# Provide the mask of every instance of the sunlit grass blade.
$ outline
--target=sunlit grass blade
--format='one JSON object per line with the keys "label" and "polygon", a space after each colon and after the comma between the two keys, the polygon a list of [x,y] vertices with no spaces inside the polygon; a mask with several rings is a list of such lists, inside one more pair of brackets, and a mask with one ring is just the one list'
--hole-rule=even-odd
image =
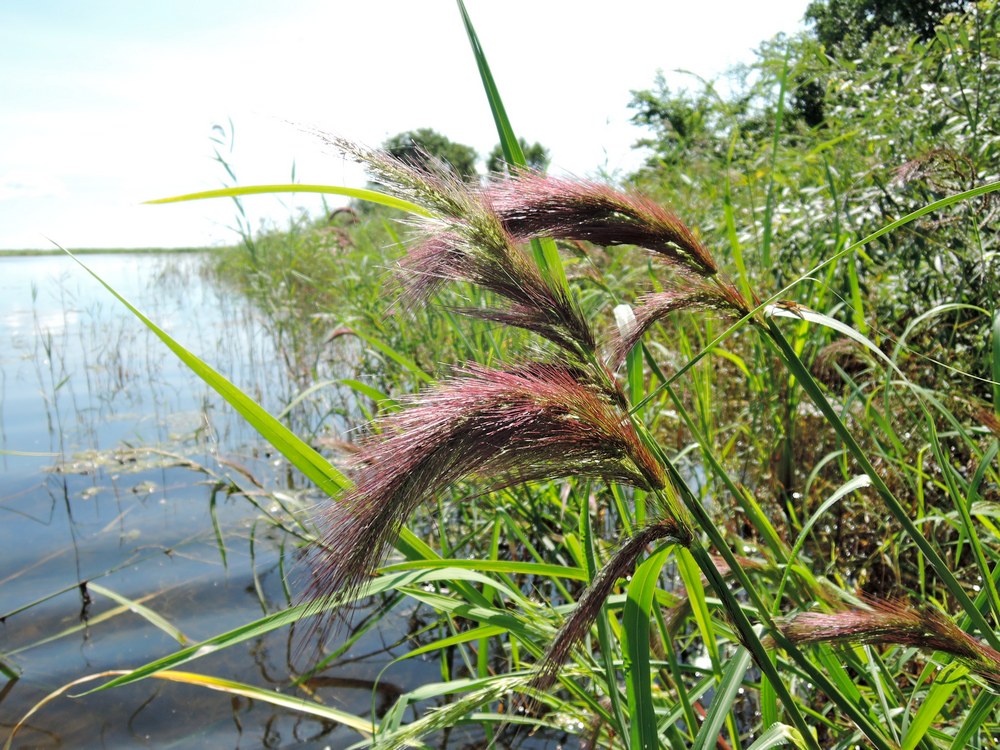
{"label": "sunlit grass blade", "polygon": [[[377,729],[378,747],[388,750],[405,747],[425,747],[418,739],[433,732],[469,723],[483,723],[498,725],[516,724],[537,727],[553,727],[549,720],[479,711],[482,707],[505,698],[513,690],[519,689],[526,675],[515,672],[509,674],[484,678],[460,679],[423,685],[401,696],[396,705],[386,715]],[[403,715],[411,707],[432,701],[443,701],[442,707],[425,713],[419,718],[407,724],[400,723]],[[558,701],[552,696],[553,703]]]}
{"label": "sunlit grass blade", "polygon": [[169,670],[164,670],[152,676],[156,679],[191,685],[232,695],[283,708],[346,726],[356,731],[364,737],[370,737],[371,721],[336,708],[301,698],[285,695],[273,689],[266,689],[227,679],[202,674]]}
{"label": "sunlit grass blade", "polygon": [[748,650],[741,648],[736,656],[730,658],[726,667],[721,681],[693,745],[691,750],[704,750],[715,747],[723,725],[729,712],[732,708],[734,700],[741,687],[743,679],[751,662],[751,656]]}
{"label": "sunlit grass blade", "polygon": [[798,748],[805,748],[806,745],[797,729],[786,724],[774,723],[750,745],[746,750],[766,750],[788,744],[793,745]]}
{"label": "sunlit grass blade", "polygon": [[5,654],[0,653],[0,674],[7,678],[9,680],[15,680],[20,677],[21,671],[14,663],[7,660]]}
{"label": "sunlit grass blade", "polygon": [[788,344],[772,320],[769,325],[767,340],[773,343],[778,354],[831,426],[843,441],[869,478],[888,510],[899,523],[929,561],[947,588],[958,601],[975,626],[994,648],[1000,648],[1000,639],[986,621],[935,546],[931,544],[910,517],[909,513],[896,497],[871,462],[867,454],[858,443],[811,374]]}
{"label": "sunlit grass blade", "polygon": [[761,263],[763,270],[772,268],[771,257],[771,246],[773,234],[775,199],[775,189],[777,181],[777,172],[776,167],[784,114],[785,98],[787,90],[791,48],[787,48],[778,80],[779,88],[772,137],[770,170],[763,222],[763,236],[761,246]]}
{"label": "sunlit grass blade", "polygon": [[[338,709],[303,699],[284,695],[280,693],[229,680],[201,674],[165,670],[151,676],[157,679],[179,683],[184,683],[243,697],[288,709],[347,726],[366,737],[370,736],[371,722]],[[29,719],[45,706],[77,686],[108,677],[118,677],[128,674],[122,670],[109,670],[75,679],[48,694],[23,715],[13,727],[2,749],[11,750],[16,735],[26,724]]]}
{"label": "sunlit grass blade", "polygon": [[[993,572],[987,560],[982,541],[973,523],[972,514],[974,506],[980,497],[980,490],[987,470],[997,456],[1000,449],[1000,441],[994,439],[989,445],[980,462],[964,496],[955,494],[954,503],[959,512],[965,535],[971,547],[989,598],[990,607],[993,613],[994,621],[1000,622],[1000,595],[993,580]],[[944,458],[939,454],[939,460]]]}
{"label": "sunlit grass blade", "polygon": [[698,565],[688,550],[680,549],[677,556],[678,569],[686,588],[691,609],[694,619],[714,668],[719,669],[719,656],[717,638],[708,605],[706,592],[702,580]]}
{"label": "sunlit grass blade", "polygon": [[500,626],[488,625],[471,628],[460,633],[428,643],[410,650],[393,661],[393,663],[417,657],[457,645],[503,635],[509,631]]}
{"label": "sunlit grass blade", "polygon": [[1000,420],[1000,309],[997,309],[994,313],[991,335],[991,371],[993,382],[993,404],[995,416]]}
{"label": "sunlit grass blade", "polygon": [[789,554],[785,569],[775,595],[775,615],[781,605],[782,595],[793,570],[792,565],[797,562],[798,555],[813,527],[819,520],[832,506],[851,493],[863,488],[871,486],[871,479],[866,475],[858,475],[842,485],[814,511],[803,525]]}
{"label": "sunlit grass blade", "polygon": [[282,184],[232,187],[186,194],[147,201],[144,203],[152,205],[173,203],[236,196],[284,193],[316,193],[343,196],[375,203],[417,215],[429,217],[429,212],[419,205],[380,192],[365,189],[326,185]]}
{"label": "sunlit grass blade", "polygon": [[13,726],[1,750],[11,750],[14,746],[14,741],[17,734],[27,723],[29,719],[50,703],[75,687],[92,681],[123,674],[122,670],[110,670],[81,677],[59,687],[46,695],[31,707]]}
{"label": "sunlit grass blade", "polygon": [[654,708],[650,672],[650,613],[661,570],[669,554],[668,547],[649,558],[636,569],[627,591],[627,597],[622,620],[623,644],[623,656],[630,721],[631,747],[652,750],[659,748],[658,723]]}
{"label": "sunlit grass blade", "polygon": [[968,674],[968,669],[962,665],[954,663],[939,670],[922,703],[916,714],[911,721],[902,741],[902,750],[915,750],[925,736],[947,701],[955,690],[962,682],[962,678]]}
{"label": "sunlit grass blade", "polygon": [[392,564],[384,567],[384,572],[392,572],[404,570],[444,568],[448,567],[486,572],[504,573],[514,575],[533,575],[545,579],[560,578],[587,582],[588,578],[586,571],[578,567],[540,563],[503,560],[489,560],[442,558],[431,561],[412,561]]}
{"label": "sunlit grass blade", "polygon": [[349,480],[332,466],[329,462],[222,375],[176,341],[133,305],[79,259],[68,253],[74,260],[147,326],[179,359],[207,383],[235,409],[269,442],[323,491],[332,496],[351,484]]}
{"label": "sunlit grass blade", "polygon": [[[9,651],[9,655],[17,655],[84,631],[132,612],[131,604],[120,604],[120,605],[94,615],[83,621],[79,621],[62,629],[30,643]],[[147,594],[137,599],[129,600],[130,602],[142,604],[153,599],[163,591]],[[73,590],[79,587],[74,585]]]}
{"label": "sunlit grass blade", "polygon": [[[312,602],[294,606],[225,632],[125,673],[89,692],[120,686],[144,679],[160,671],[173,668],[248,640],[259,638],[268,633],[299,621],[306,617],[317,614],[317,607]],[[362,598],[411,584],[444,580],[454,583],[463,581],[496,584],[492,580],[475,572],[452,569],[421,571],[410,571],[379,576],[363,589],[355,594],[355,598]]]}
{"label": "sunlit grass blade", "polygon": [[971,708],[966,715],[953,740],[948,750],[964,750],[964,748],[972,746],[974,736],[978,734],[981,728],[994,714],[994,708],[999,700],[1000,696],[988,691],[982,691]]}
{"label": "sunlit grass blade", "polygon": [[[510,122],[481,45],[463,1],[458,0],[458,6],[476,62],[494,119],[504,157],[509,164],[521,167],[526,167],[525,157]],[[564,268],[554,241],[545,238],[531,240],[531,246],[535,261],[542,273],[560,289],[567,290],[568,286]]]}
{"label": "sunlit grass blade", "polygon": [[389,345],[381,341],[375,337],[358,331],[356,335],[374,348],[382,353],[391,360],[395,362],[413,374],[423,382],[429,383],[434,379],[427,373],[416,363],[410,358],[394,349]]}

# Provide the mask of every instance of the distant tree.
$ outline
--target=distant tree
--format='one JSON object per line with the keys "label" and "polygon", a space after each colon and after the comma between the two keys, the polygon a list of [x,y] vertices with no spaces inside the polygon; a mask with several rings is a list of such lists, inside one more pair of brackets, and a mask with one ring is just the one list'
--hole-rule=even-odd
{"label": "distant tree", "polygon": [[[529,168],[538,171],[544,171],[550,163],[550,155],[548,150],[538,142],[529,145],[525,139],[519,138],[519,143]],[[487,161],[487,172],[492,173],[500,173],[506,170],[507,163],[504,157],[502,146],[498,143],[491,152]]]}
{"label": "distant tree", "polygon": [[479,155],[473,147],[454,142],[431,128],[421,128],[416,130],[406,131],[391,137],[382,144],[383,148],[391,154],[418,167],[428,167],[428,157],[447,165],[458,176],[466,180],[477,175],[476,163]]}
{"label": "distant tree", "polygon": [[[934,38],[936,26],[949,14],[961,12],[970,8],[970,0],[813,0],[806,10],[805,19],[812,24],[813,35],[833,57],[855,59],[862,55],[862,49],[881,29],[892,28],[904,34],[912,34],[922,42]],[[817,80],[804,76],[797,76],[790,92],[790,115],[810,127],[824,125],[826,88]]]}
{"label": "distant tree", "polygon": [[883,27],[904,28],[912,31],[923,41],[933,38],[936,26],[948,13],[961,12],[970,6],[969,0],[813,0],[806,10],[805,19],[813,24],[813,29],[817,39],[822,42],[830,53],[853,57]]}
{"label": "distant tree", "polygon": [[682,160],[688,151],[710,149],[717,145],[718,138],[713,126],[718,113],[715,99],[704,90],[693,94],[685,90],[674,91],[668,85],[662,73],[657,73],[654,89],[633,91],[629,108],[635,111],[630,120],[638,126],[648,128],[653,137],[641,139],[635,146],[651,147],[655,151],[654,164],[675,164]]}

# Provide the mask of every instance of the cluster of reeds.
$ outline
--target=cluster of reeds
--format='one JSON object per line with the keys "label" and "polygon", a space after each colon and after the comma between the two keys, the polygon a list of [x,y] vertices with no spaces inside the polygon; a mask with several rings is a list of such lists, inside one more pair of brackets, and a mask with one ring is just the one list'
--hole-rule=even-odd
{"label": "cluster of reeds", "polygon": [[[760,565],[738,559],[670,460],[635,414],[618,378],[623,363],[652,327],[675,311],[711,312],[732,324],[754,326],[839,434],[888,509],[908,530],[961,604],[969,601],[937,552],[915,528],[902,507],[770,318],[784,316],[821,321],[822,317],[788,302],[765,307],[748,286],[749,297],[724,275],[700,238],[671,212],[641,196],[596,183],[523,172],[483,185],[469,185],[445,171],[412,166],[379,152],[338,141],[340,147],[366,165],[371,175],[390,195],[418,204],[428,216],[416,221],[416,240],[396,269],[403,307],[423,304],[445,282],[467,283],[478,289],[479,305],[454,308],[464,315],[529,331],[541,339],[534,349],[508,366],[464,365],[442,381],[405,400],[402,409],[376,421],[352,461],[355,486],[324,511],[313,592],[326,608],[357,595],[414,509],[461,479],[473,478],[492,489],[535,480],[591,478],[649,493],[653,515],[628,537],[593,580],[551,642],[525,689],[532,696],[550,690],[570,652],[589,633],[614,586],[662,539],[687,551],[731,622],[736,638],[773,686],[801,737],[809,733],[759,634],[731,592],[723,571],[744,588],[765,627],[806,673],[828,686],[812,662],[795,646],[824,640],[906,644],[953,655],[994,686],[1000,665],[999,652],[972,637],[938,613],[887,602],[832,614],[806,614],[775,621],[745,571]],[[563,279],[536,263],[524,246],[536,238],[645,247],[661,270],[662,291],[640,297],[621,325],[597,332]],[[887,746],[879,729],[833,687],[833,698],[876,746]],[[971,620],[990,641],[996,639],[981,616]]]}
{"label": "cluster of reeds", "polygon": [[[505,179],[468,185],[444,169],[428,171],[345,141],[335,144],[363,163],[386,193],[322,185],[307,189],[374,201],[415,215],[416,238],[395,271],[399,307],[430,324],[433,297],[451,301],[438,329],[385,332],[379,286],[368,275],[351,289],[365,297],[359,321],[344,319],[339,286],[322,314],[374,346],[372,351],[428,384],[419,392],[387,380],[341,381],[385,407],[349,460],[350,478],[147,320],[148,324],[333,502],[324,506],[312,559],[316,571],[309,601],[189,647],[113,680],[106,688],[150,676],[193,680],[168,668],[363,597],[390,593],[382,613],[403,600],[431,608],[436,618],[404,657],[438,655],[443,681],[403,693],[384,714],[361,718],[309,699],[293,707],[356,730],[367,744],[390,747],[423,746],[427,737],[473,723],[476,740],[504,740],[500,726],[517,723],[580,736],[587,747],[658,748],[874,747],[882,750],[995,745],[1000,613],[995,515],[1000,404],[1000,317],[994,300],[939,304],[913,318],[894,343],[871,323],[871,304],[855,256],[884,240],[935,212],[994,195],[1000,184],[982,184],[901,214],[898,205],[856,243],[847,238],[838,187],[871,180],[872,141],[862,137],[864,174],[842,173],[824,157],[873,125],[871,120],[819,132],[806,160],[799,131],[782,147],[782,102],[792,75],[776,58],[762,68],[761,87],[779,87],[774,131],[758,155],[734,158],[743,124],[720,130],[702,179],[726,186],[692,195],[718,211],[715,236],[728,238],[728,253],[716,253],[676,215],[635,191],[512,169]],[[964,419],[939,395],[908,382],[904,338],[960,308],[963,337],[982,316],[991,320],[993,406],[969,398]],[[646,248],[649,292],[622,306],[634,284],[569,282],[556,245]],[[888,569],[906,559],[904,597],[859,598],[864,572],[843,567],[833,509],[851,503],[843,518],[876,542]],[[508,162],[524,163],[471,20],[458,3]],[[424,352],[463,351],[451,372],[433,383],[407,342],[421,338]],[[434,501],[443,529],[434,546],[413,533],[407,519]],[[810,231],[779,235],[780,205],[802,200],[796,220]],[[504,341],[533,342],[513,355],[493,340],[491,323],[518,330]],[[287,696],[231,685],[233,693],[288,706]],[[897,76],[885,83],[879,54],[871,72],[892,90],[882,103],[898,108]],[[262,190],[229,188],[182,198],[235,197]],[[792,268],[807,269],[775,295],[763,293],[775,279],[786,285]],[[297,294],[319,306],[320,286],[310,286]],[[799,169],[822,175],[797,190]],[[342,280],[349,265],[340,256],[329,272]],[[467,338],[453,312],[475,319]],[[984,279],[988,243],[982,243],[977,263]],[[305,185],[268,186],[267,191],[300,192]],[[972,41],[947,45],[954,50],[979,49]],[[891,283],[872,297],[893,299]],[[382,565],[391,544],[402,554]],[[916,171],[937,169],[939,154]],[[269,275],[258,285],[268,304]]]}

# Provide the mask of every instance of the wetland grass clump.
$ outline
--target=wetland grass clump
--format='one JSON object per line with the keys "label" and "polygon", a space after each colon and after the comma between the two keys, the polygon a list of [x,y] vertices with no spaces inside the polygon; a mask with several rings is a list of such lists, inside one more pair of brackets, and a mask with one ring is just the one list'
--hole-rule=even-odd
{"label": "wetland grass clump", "polygon": [[[872,180],[870,153],[897,164],[899,143],[925,145],[932,128],[918,107],[951,113],[974,99],[943,50],[971,50],[995,61],[995,3],[948,22],[941,47],[919,46],[912,60],[884,39],[872,41],[872,70],[881,71],[890,52],[915,82],[933,75],[969,95],[960,101],[941,88],[923,88],[910,114],[927,138],[898,138],[888,132],[899,88],[871,73],[870,89],[891,90],[868,109],[851,104],[843,66],[796,48],[797,67],[771,49],[760,66],[763,121],[742,113],[731,130],[695,132],[681,155],[666,131],[659,166],[635,177],[642,190],[527,171],[470,19],[459,4],[510,166],[504,176],[471,182],[339,139],[334,143],[365,165],[380,191],[323,188],[409,211],[408,238],[372,213],[332,253],[320,250],[311,231],[255,244],[254,289],[265,309],[293,311],[296,296],[308,297],[308,321],[335,330],[324,343],[351,342],[359,369],[326,385],[357,394],[334,439],[355,438],[349,458],[335,464],[211,373],[205,375],[330,500],[299,530],[312,575],[299,603],[116,678],[110,686],[161,674],[216,649],[289,624],[323,622],[365,600],[375,613],[346,628],[314,627],[326,656],[303,667],[293,686],[305,696],[291,707],[352,728],[361,747],[562,746],[653,748],[935,748],[995,747],[1000,613],[1000,534],[994,522],[1000,495],[1000,314],[996,307],[996,231],[983,218],[1000,185],[989,169],[972,168],[968,185],[885,199],[888,181]],[[392,704],[364,717],[337,711],[309,692],[312,681],[384,618],[405,609],[408,628],[398,661],[428,660],[440,679],[393,694]],[[798,75],[830,84],[829,131],[782,123],[783,98]],[[692,101],[642,99],[661,128]],[[934,266],[932,228],[956,248]],[[675,213],[650,196],[691,195]],[[381,279],[387,245],[392,251],[392,282]],[[384,239],[364,247],[368,220]],[[895,250],[921,271],[892,266]],[[846,199],[837,191],[855,182],[867,187]],[[279,700],[240,685],[234,694]],[[850,140],[870,128],[879,139]],[[701,221],[697,232],[680,215]]]}
{"label": "wetland grass clump", "polygon": [[[324,607],[355,598],[375,569],[382,552],[421,502],[439,496],[458,479],[473,478],[484,488],[565,477],[571,488],[598,478],[607,490],[589,490],[611,502],[631,499],[618,515],[626,539],[576,598],[576,606],[551,638],[520,689],[528,701],[512,703],[537,716],[554,707],[546,696],[560,678],[560,670],[601,618],[598,641],[607,649],[614,618],[604,609],[619,580],[629,577],[647,551],[662,550],[635,570],[622,620],[622,660],[641,666],[625,670],[626,691],[616,721],[639,746],[652,747],[679,730],[656,720],[649,680],[651,624],[660,623],[660,649],[672,651],[674,638],[663,617],[650,617],[664,556],[673,549],[693,612],[707,614],[710,594],[733,643],[702,646],[718,661],[737,644],[746,656],[719,672],[722,680],[744,681],[751,660],[771,689],[771,709],[785,712],[788,734],[805,747],[817,742],[780,665],[806,673],[873,746],[891,748],[894,742],[838,680],[822,675],[815,660],[798,646],[828,641],[911,646],[954,657],[991,685],[995,683],[997,636],[935,547],[921,531],[775,323],[785,317],[842,330],[837,322],[788,300],[767,300],[745,286],[748,296],[729,280],[695,233],[672,214],[640,196],[601,185],[523,172],[479,187],[402,163],[381,152],[340,144],[363,163],[388,194],[417,202],[430,216],[418,221],[412,252],[398,262],[399,285],[410,306],[452,281],[478,286],[482,305],[452,309],[478,320],[509,325],[538,335],[538,343],[513,366],[487,369],[475,364],[403,402],[402,408],[374,424],[356,459],[355,486],[323,515],[324,541],[319,550],[315,591]],[[798,382],[859,470],[830,500],[868,488],[911,538],[987,646],[938,610],[909,608],[891,601],[873,601],[868,609],[844,609],[849,592],[836,594],[794,562],[803,539],[790,549],[750,496],[730,479],[704,443],[699,448],[765,544],[756,547],[765,563],[739,558],[649,427],[637,417],[639,403],[666,391],[680,410],[669,379],[650,362],[662,385],[647,393],[633,349],[652,359],[642,340],[659,322],[684,310],[700,320],[707,312],[755,335]],[[522,243],[540,238],[646,248],[660,270],[659,292],[641,296],[620,325],[598,335],[560,275],[534,266]],[[816,601],[835,606],[842,595],[839,613],[802,612],[778,619],[786,606]],[[778,596],[759,585],[759,574],[772,565],[781,571]],[[685,678],[671,657],[672,686],[683,704]],[[721,630],[695,615],[699,633],[716,639]],[[739,603],[722,572],[739,582],[750,605]],[[615,374],[624,365],[624,382],[641,384],[630,400]],[[618,686],[602,681],[602,689],[614,703]],[[874,350],[872,343],[855,332],[851,339]],[[776,662],[772,655],[776,643],[785,655]],[[746,615],[748,607],[760,622],[756,628]],[[475,619],[483,628],[495,615]],[[656,560],[655,571],[638,576]]]}

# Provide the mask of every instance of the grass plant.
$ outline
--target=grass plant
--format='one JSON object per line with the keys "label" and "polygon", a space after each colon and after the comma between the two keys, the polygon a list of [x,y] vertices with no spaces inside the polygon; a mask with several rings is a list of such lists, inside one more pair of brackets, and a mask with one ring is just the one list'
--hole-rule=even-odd
{"label": "grass plant", "polygon": [[[782,195],[779,155],[788,61],[781,68],[755,273],[738,230],[734,185],[727,183],[721,203],[725,255],[672,211],[634,190],[522,170],[476,185],[342,140],[336,145],[365,165],[382,192],[316,187],[409,211],[412,236],[403,244],[379,217],[376,231],[396,249],[397,321],[384,319],[383,283],[372,268],[344,268],[344,258],[367,255],[356,245],[331,260],[291,232],[306,270],[288,275],[268,299],[291,299],[323,277],[318,264],[333,263],[345,285],[367,295],[330,322],[319,296],[309,318],[338,324],[330,341],[361,340],[371,355],[372,377],[338,379],[360,397],[351,419],[367,423],[364,437],[338,467],[124,301],[167,345],[216,389],[330,499],[314,523],[296,519],[295,533],[311,550],[314,580],[301,602],[135,669],[100,685],[100,691],[154,676],[277,703],[353,727],[361,747],[447,746],[464,726],[476,743],[504,746],[577,737],[579,746],[643,748],[948,748],[997,746],[995,708],[1000,671],[1000,534],[995,523],[1000,477],[1000,315],[988,299],[929,306],[893,339],[870,321],[862,265],[874,245],[990,198],[1000,183],[978,184],[927,202],[853,240],[838,230],[798,265],[778,245]],[[219,649],[319,616],[321,644],[332,650],[295,681],[300,688],[374,622],[335,621],[356,602],[375,599],[390,609],[404,599],[432,615],[403,659],[436,659],[442,679],[408,692],[368,719],[177,668]],[[920,368],[943,366],[914,353],[922,326],[956,312],[991,341],[978,381],[956,367],[946,393],[937,377],[919,380]],[[469,16],[458,2],[508,163],[524,167],[515,136]],[[250,289],[263,292],[271,276],[268,241],[255,243]],[[214,191],[229,198],[275,188],[265,186]]]}

